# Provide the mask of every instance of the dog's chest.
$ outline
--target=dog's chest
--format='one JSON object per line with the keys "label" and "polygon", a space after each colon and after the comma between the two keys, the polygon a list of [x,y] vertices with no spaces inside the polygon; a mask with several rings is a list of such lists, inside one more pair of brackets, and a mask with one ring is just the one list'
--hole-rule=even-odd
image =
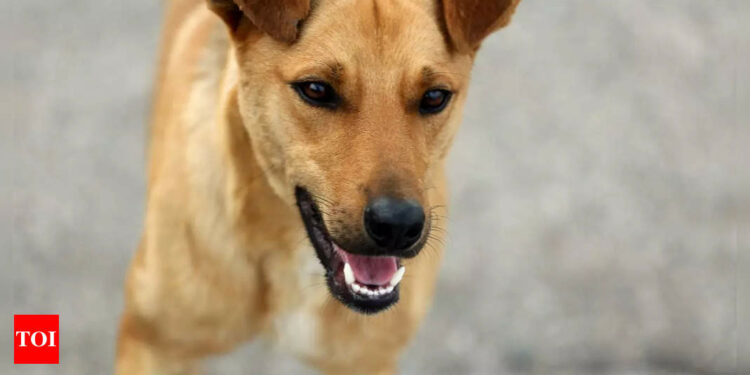
{"label": "dog's chest", "polygon": [[313,249],[308,246],[303,246],[290,256],[277,259],[281,264],[271,267],[280,271],[272,280],[275,296],[276,313],[272,319],[270,326],[272,339],[277,349],[308,358],[318,356],[318,342],[320,330],[320,312],[329,297],[324,277],[323,269],[315,255]]}

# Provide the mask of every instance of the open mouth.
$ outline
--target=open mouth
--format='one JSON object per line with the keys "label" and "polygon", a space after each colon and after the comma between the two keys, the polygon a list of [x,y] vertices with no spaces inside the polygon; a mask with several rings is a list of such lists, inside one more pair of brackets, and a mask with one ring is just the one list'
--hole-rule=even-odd
{"label": "open mouth", "polygon": [[392,256],[375,256],[361,255],[348,252],[340,247],[332,240],[316,203],[308,191],[301,187],[297,187],[295,192],[298,206],[309,238],[324,269],[327,284],[332,295],[347,306],[358,312],[369,314],[377,313],[395,304],[399,298],[399,285],[405,271],[398,257]]}

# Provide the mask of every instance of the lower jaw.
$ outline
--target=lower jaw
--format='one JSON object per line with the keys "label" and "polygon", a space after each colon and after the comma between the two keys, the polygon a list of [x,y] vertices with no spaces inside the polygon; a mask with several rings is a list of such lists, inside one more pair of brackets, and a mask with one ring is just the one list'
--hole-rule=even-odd
{"label": "lower jaw", "polygon": [[[351,309],[357,312],[365,314],[375,314],[385,310],[391,307],[399,301],[400,297],[400,283],[379,286],[363,285],[355,280],[351,283],[346,282],[342,267],[336,272],[331,272],[327,278],[330,293],[338,300]],[[383,292],[379,291],[383,288]]]}
{"label": "lower jaw", "polygon": [[390,293],[375,297],[365,296],[347,289],[346,291],[338,292],[331,286],[331,282],[329,282],[330,293],[338,300],[353,311],[364,314],[376,314],[388,309],[397,303],[400,297],[400,291],[398,286],[394,287]]}

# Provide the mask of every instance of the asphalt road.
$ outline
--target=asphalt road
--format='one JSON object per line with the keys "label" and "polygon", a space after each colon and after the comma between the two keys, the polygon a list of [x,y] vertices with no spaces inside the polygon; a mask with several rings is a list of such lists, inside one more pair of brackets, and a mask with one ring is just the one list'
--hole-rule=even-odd
{"label": "asphalt road", "polygon": [[[400,362],[403,374],[750,374],[750,317],[748,265],[750,246],[750,79],[750,1],[661,0],[565,1],[523,0],[511,27],[487,40],[477,60],[463,126],[450,158],[452,205],[448,245],[435,303],[419,334]],[[111,372],[117,318],[122,305],[121,281],[142,226],[144,191],[144,137],[159,29],[160,1],[12,0],[0,4],[2,136],[0,140],[0,237],[2,244],[0,330],[10,331],[13,313],[58,313],[61,317],[62,366],[12,366],[10,340],[0,340],[0,373],[100,375]],[[308,374],[300,363],[258,342],[207,364],[207,374]]]}

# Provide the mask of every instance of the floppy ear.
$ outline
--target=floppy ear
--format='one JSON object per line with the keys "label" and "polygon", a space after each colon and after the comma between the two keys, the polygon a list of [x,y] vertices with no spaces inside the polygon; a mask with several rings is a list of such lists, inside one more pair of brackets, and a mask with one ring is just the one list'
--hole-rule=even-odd
{"label": "floppy ear", "polygon": [[279,41],[290,43],[294,41],[297,36],[299,23],[308,15],[310,8],[310,0],[208,0],[209,8],[221,17],[231,30],[235,30],[241,21],[243,17],[247,17],[257,28]]}
{"label": "floppy ear", "polygon": [[442,0],[442,9],[448,36],[455,49],[463,53],[473,53],[478,49],[483,39],[494,31],[508,24],[514,11],[520,0]]}

